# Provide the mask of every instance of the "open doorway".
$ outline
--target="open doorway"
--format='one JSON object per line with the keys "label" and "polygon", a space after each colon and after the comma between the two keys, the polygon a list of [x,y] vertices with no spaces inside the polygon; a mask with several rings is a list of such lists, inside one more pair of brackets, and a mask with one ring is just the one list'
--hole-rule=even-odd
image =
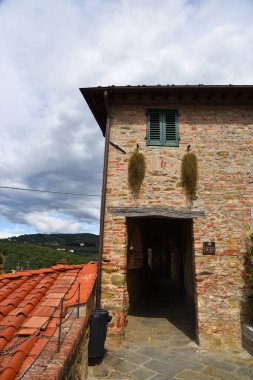
{"label": "open doorway", "polygon": [[193,223],[192,219],[177,219],[146,217],[127,218],[128,243],[127,246],[127,285],[129,297],[129,313],[141,316],[150,313],[156,316],[175,319],[175,323],[182,319],[182,313],[186,319],[185,323],[192,326],[191,337],[196,338],[195,288],[194,271],[193,246]]}

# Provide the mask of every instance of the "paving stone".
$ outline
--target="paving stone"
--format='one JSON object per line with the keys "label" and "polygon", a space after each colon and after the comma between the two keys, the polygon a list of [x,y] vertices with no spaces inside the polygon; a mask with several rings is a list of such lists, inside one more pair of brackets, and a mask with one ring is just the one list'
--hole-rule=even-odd
{"label": "paving stone", "polygon": [[178,379],[196,380],[214,380],[218,378],[211,376],[210,376],[206,374],[201,374],[201,373],[186,369],[176,374],[175,378]]}
{"label": "paving stone", "polygon": [[[229,357],[229,361],[230,363],[235,365],[239,367],[241,366],[243,367],[247,365],[247,362],[245,360],[238,358]],[[227,360],[228,357],[226,357],[226,359],[221,358],[220,361],[224,361]],[[251,360],[252,362],[252,357]]]}
{"label": "paving stone", "polygon": [[93,375],[99,378],[106,377],[109,373],[108,368],[107,368],[104,366],[101,365],[93,367]]}
{"label": "paving stone", "polygon": [[219,361],[218,359],[210,358],[207,357],[203,358],[200,357],[198,361],[199,363],[204,364],[205,364],[212,367],[219,368],[229,371],[235,371],[238,367],[238,366],[232,363],[225,361]]}
{"label": "paving stone", "polygon": [[133,338],[136,342],[136,340],[143,340],[147,341],[151,339],[152,332],[148,332],[150,333],[137,334],[139,335],[135,334],[134,333]]}
{"label": "paving stone", "polygon": [[170,340],[170,337],[165,334],[161,335],[157,335],[155,332],[155,334],[151,333],[150,336],[151,340],[163,340],[167,341]]}
{"label": "paving stone", "polygon": [[143,347],[137,350],[137,352],[149,357],[153,359],[157,359],[162,361],[164,360],[168,360],[168,355],[165,354],[158,350],[157,349],[156,347],[149,347],[145,346],[147,347]]}
{"label": "paving stone", "polygon": [[173,339],[172,337],[171,342],[171,346],[179,347],[183,347],[187,345],[188,343],[189,345],[190,340],[180,339],[181,340],[177,339]]}
{"label": "paving stone", "polygon": [[239,374],[233,373],[232,372],[217,368],[213,367],[205,367],[202,373],[211,376],[219,378],[217,379],[226,380],[250,380],[250,377]]}
{"label": "paving stone", "polygon": [[167,363],[156,360],[152,360],[143,365],[145,366],[144,367],[152,370],[166,375],[173,376],[178,372],[179,372],[181,368],[178,366],[171,363]]}
{"label": "paving stone", "polygon": [[114,366],[115,370],[120,372],[127,373],[137,368],[137,366],[132,363],[130,363],[126,361],[122,361],[122,362]]}
{"label": "paving stone", "polygon": [[191,357],[187,357],[187,355],[181,355],[180,353],[176,352],[172,352],[168,354],[163,354],[165,353],[161,352],[154,348],[149,347],[145,347],[147,348],[141,349],[138,351],[140,352],[147,355],[153,359],[157,359],[157,360],[175,365],[181,369],[188,368],[190,368],[196,370],[202,370],[205,365],[195,360]]}
{"label": "paving stone", "polygon": [[132,371],[131,374],[132,375],[138,380],[147,380],[151,378],[155,373],[155,372],[148,370],[144,368],[139,368],[139,369]]}
{"label": "paving stone", "polygon": [[[120,372],[116,372],[116,371],[112,373],[111,376],[110,375],[108,379],[119,380],[133,380],[134,378],[129,375],[121,374]],[[88,378],[88,380],[93,380],[89,378]]]}
{"label": "paving stone", "polygon": [[180,348],[180,353],[183,354],[187,355],[187,356],[191,357],[195,355],[196,355],[197,351],[198,351],[198,347],[193,347],[190,346],[186,347]]}
{"label": "paving stone", "polygon": [[153,376],[150,380],[174,380],[175,378],[170,376],[159,374],[157,374]]}
{"label": "paving stone", "polygon": [[113,353],[115,355],[128,361],[131,362],[138,364],[142,364],[148,361],[150,359],[146,356],[142,355],[135,352],[131,352],[130,350],[122,349]]}
{"label": "paving stone", "polygon": [[246,376],[251,377],[249,378],[253,379],[253,368],[241,367],[239,367],[236,371],[236,373]]}
{"label": "paving stone", "polygon": [[196,355],[194,356],[185,352],[181,352],[181,349],[176,349],[178,350],[165,350],[161,353],[161,357],[160,360],[163,361],[165,356],[167,362],[168,361],[177,364],[177,362],[184,362],[192,364],[196,364],[196,366],[200,366],[198,365],[202,362],[196,359]]}
{"label": "paving stone", "polygon": [[177,360],[176,360],[174,363],[178,366],[183,370],[183,369],[187,369],[187,368],[195,371],[199,371],[200,372],[206,366],[202,363],[200,363],[196,361]]}
{"label": "paving stone", "polygon": [[[253,379],[253,369],[252,358],[243,349],[212,349],[202,348],[197,345],[195,341],[191,341],[189,337],[192,333],[192,324],[182,323],[183,319],[177,321],[174,314],[170,321],[161,316],[148,321],[148,313],[147,316],[142,318],[132,316],[132,328],[130,323],[128,324],[127,331],[124,341],[123,346],[117,347],[108,345],[108,351],[101,365],[108,370],[106,378],[102,368],[97,377],[90,366],[89,369],[88,380],[178,380],[248,380]],[[170,322],[175,319],[174,325]]]}
{"label": "paving stone", "polygon": [[123,360],[120,358],[116,356],[112,355],[106,355],[104,359],[104,362],[113,367],[114,366],[117,364],[121,363]]}

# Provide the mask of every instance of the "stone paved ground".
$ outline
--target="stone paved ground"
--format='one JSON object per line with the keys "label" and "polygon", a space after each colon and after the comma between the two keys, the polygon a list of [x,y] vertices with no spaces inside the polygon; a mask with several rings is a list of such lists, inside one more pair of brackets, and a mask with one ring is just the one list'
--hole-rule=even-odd
{"label": "stone paved ground", "polygon": [[228,380],[248,380],[253,379],[253,358],[244,349],[219,349],[215,350],[200,348],[194,341],[194,321],[191,314],[186,308],[185,300],[169,297],[161,297],[155,300],[151,298],[144,300],[137,313],[128,317],[128,324],[125,339],[121,346],[117,347],[106,343],[107,352],[101,364],[89,366],[88,380],[104,379],[125,380],[176,380],[212,380],[217,379]]}

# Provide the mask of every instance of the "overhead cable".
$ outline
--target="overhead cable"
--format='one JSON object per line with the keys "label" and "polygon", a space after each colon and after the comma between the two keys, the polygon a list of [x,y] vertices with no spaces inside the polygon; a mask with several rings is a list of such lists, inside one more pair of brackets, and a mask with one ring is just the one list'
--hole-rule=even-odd
{"label": "overhead cable", "polygon": [[28,188],[24,188],[7,186],[1,186],[0,184],[0,189],[7,189],[23,191],[37,192],[44,193],[56,194],[67,195],[79,196],[96,197],[100,197],[100,195],[96,194],[77,193],[69,192],[63,192],[51,190],[33,189]]}

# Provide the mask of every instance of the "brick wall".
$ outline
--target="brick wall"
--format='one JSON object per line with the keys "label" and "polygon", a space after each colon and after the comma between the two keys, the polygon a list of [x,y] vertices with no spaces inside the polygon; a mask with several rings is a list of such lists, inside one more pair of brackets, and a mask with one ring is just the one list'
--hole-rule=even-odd
{"label": "brick wall", "polygon": [[[137,206],[156,207],[169,206],[177,208],[189,206],[180,184],[180,165],[188,143],[198,158],[199,170],[198,198],[193,205],[193,209],[205,211],[205,219],[194,219],[194,250],[196,289],[195,294],[200,345],[239,345],[241,338],[241,319],[243,319],[243,306],[245,291],[245,273],[244,258],[246,250],[246,240],[250,231],[251,217],[251,209],[253,205],[253,171],[252,167],[253,149],[253,108],[246,105],[218,105],[165,103],[161,100],[157,99],[151,103],[142,99],[141,104],[128,98],[128,105],[116,99],[111,106],[111,129],[110,140],[117,144],[127,152],[125,156],[110,145],[107,193],[107,207],[116,207]],[[102,296],[103,305],[112,311],[111,333],[118,334],[122,331],[127,310],[128,297],[126,287],[126,225],[124,216],[116,216],[107,211],[104,238]],[[180,147],[152,147],[146,145],[146,109],[156,106],[179,109],[179,125]],[[128,161],[138,142],[147,164],[146,174],[139,198],[134,198],[130,193],[127,182]],[[216,256],[202,256],[202,241],[216,241]]]}

